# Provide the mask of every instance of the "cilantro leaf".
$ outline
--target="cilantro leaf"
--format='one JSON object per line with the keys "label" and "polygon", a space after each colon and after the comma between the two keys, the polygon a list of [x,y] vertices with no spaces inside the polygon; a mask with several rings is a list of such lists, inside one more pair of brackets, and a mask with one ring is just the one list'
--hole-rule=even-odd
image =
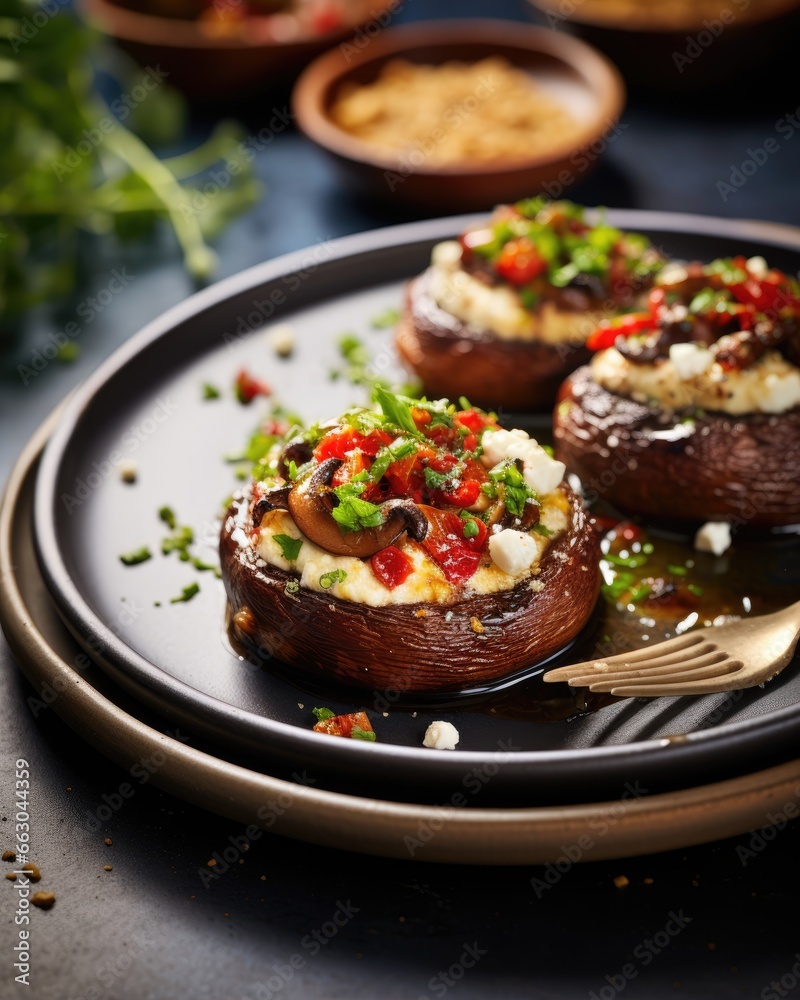
{"label": "cilantro leaf", "polygon": [[351,738],[365,741],[376,742],[376,735],[374,731],[370,730],[364,730],[356,726],[355,725],[352,729],[350,734]]}
{"label": "cilantro leaf", "polygon": [[335,717],[335,712],[325,707],[318,707],[311,710],[318,721],[326,721],[331,718]]}
{"label": "cilantro leaf", "polygon": [[284,558],[291,562],[296,560],[303,543],[302,540],[285,534],[274,534],[274,539],[281,548]]}

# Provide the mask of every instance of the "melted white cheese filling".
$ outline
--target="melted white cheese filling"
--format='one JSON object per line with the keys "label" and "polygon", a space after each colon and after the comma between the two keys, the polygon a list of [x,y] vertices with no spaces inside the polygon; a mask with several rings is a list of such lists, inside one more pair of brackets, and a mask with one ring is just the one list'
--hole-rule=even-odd
{"label": "melted white cheese filling", "polygon": [[533,313],[525,309],[517,291],[509,285],[489,287],[462,269],[460,244],[455,241],[448,241],[434,246],[430,271],[430,294],[438,306],[477,332],[487,331],[503,339],[535,340],[554,344],[583,344],[603,316],[602,311],[582,312],[560,310],[552,302],[544,301]]}
{"label": "melted white cheese filling", "polygon": [[648,364],[633,364],[613,347],[595,355],[591,363],[591,371],[596,382],[609,391],[648,405],[656,405],[665,410],[701,409],[739,415],[751,413],[784,413],[800,404],[800,369],[786,361],[778,352],[768,351],[755,364],[741,371],[724,371],[718,363],[709,364],[711,355],[696,347],[696,357],[686,351],[670,351],[670,359]]}
{"label": "melted white cheese filling", "polygon": [[[302,534],[287,511],[273,510],[264,516],[256,538],[257,555],[268,565],[300,575],[300,586],[318,592],[327,592],[339,598],[373,606],[419,603],[449,604],[462,598],[511,590],[522,580],[537,576],[542,557],[551,543],[566,530],[568,523],[568,500],[560,489],[541,500],[540,522],[553,534],[549,536],[532,533],[526,536],[530,558],[525,565],[507,564],[518,572],[506,572],[491,559],[490,550],[485,553],[474,575],[462,586],[449,583],[442,570],[421,545],[404,536],[394,544],[412,560],[413,570],[402,584],[390,590],[377,579],[368,560],[332,554],[318,547]],[[280,534],[303,540],[297,558],[293,563],[286,559],[274,536]],[[328,589],[320,581],[323,575],[341,569],[348,575]]]}

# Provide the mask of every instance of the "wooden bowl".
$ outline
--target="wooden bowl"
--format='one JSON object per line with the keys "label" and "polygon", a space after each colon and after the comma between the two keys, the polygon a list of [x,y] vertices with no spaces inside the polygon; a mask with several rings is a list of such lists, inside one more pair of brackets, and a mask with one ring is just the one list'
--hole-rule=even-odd
{"label": "wooden bowl", "polygon": [[269,18],[254,16],[246,19],[242,31],[234,35],[216,36],[197,20],[145,13],[111,0],[77,0],[82,15],[95,28],[112,38],[142,66],[157,66],[165,71],[168,83],[184,92],[190,98],[210,103],[220,103],[235,97],[248,97],[263,90],[288,92],[301,70],[314,58],[332,46],[351,38],[361,28],[383,23],[394,0],[359,0],[351,5],[352,17],[348,23],[328,32],[278,41],[267,36],[266,27]]}
{"label": "wooden bowl", "polygon": [[800,23],[800,0],[672,0],[668,2],[645,0],[529,0],[530,5],[545,15],[551,28],[566,28],[607,55],[621,69],[628,86],[666,93],[696,90],[714,90],[740,84],[744,72],[750,83],[746,91],[752,96],[752,87],[771,93],[775,76],[783,72],[787,58],[793,67],[797,34]]}
{"label": "wooden bowl", "polygon": [[[386,30],[358,51],[331,50],[312,62],[299,77],[291,98],[298,126],[335,159],[345,180],[358,192],[442,210],[479,210],[544,191],[555,198],[588,174],[604,151],[624,105],[625,91],[621,77],[611,63],[592,48],[569,35],[501,20],[455,20],[421,23]],[[389,154],[338,127],[329,113],[343,83],[365,84],[375,80],[386,63],[397,58],[428,65],[454,60],[473,62],[492,56],[504,57],[512,65],[530,72],[547,91],[559,98],[580,122],[576,133],[567,139],[554,137],[552,145],[522,161],[428,166],[424,163],[411,169],[401,155]]]}

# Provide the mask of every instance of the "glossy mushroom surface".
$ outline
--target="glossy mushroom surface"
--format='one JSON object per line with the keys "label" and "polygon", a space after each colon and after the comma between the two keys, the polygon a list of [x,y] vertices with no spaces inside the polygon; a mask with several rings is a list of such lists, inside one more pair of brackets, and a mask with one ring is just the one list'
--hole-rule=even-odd
{"label": "glossy mushroom surface", "polygon": [[598,496],[621,510],[670,521],[696,522],[725,519],[736,525],[775,526],[800,523],[800,407],[783,414],[756,413],[740,416],[710,412],[690,417],[680,412],[669,415],[603,389],[593,378],[587,366],[572,374],[561,387],[554,417],[555,455],[580,477],[588,494]]}
{"label": "glossy mushroom surface", "polygon": [[232,616],[240,615],[239,638],[305,674],[372,690],[395,689],[406,692],[456,692],[492,682],[548,659],[573,641],[587,623],[596,603],[600,585],[598,541],[577,496],[569,491],[568,529],[550,544],[541,562],[539,574],[506,592],[465,598],[452,604],[398,604],[376,607],[297,587],[297,576],[266,564],[256,554],[246,500],[234,502],[225,519],[220,538],[221,567]]}
{"label": "glossy mushroom surface", "polygon": [[[503,339],[489,331],[477,333],[440,307],[430,295],[429,276],[426,272],[407,285],[403,316],[396,332],[396,344],[402,361],[423,383],[425,392],[430,398],[466,396],[472,403],[489,408],[523,412],[541,411],[552,406],[561,382],[568,373],[589,359],[589,353],[583,346],[565,343],[556,345],[534,340]],[[582,315],[576,313],[576,323],[586,322]]]}

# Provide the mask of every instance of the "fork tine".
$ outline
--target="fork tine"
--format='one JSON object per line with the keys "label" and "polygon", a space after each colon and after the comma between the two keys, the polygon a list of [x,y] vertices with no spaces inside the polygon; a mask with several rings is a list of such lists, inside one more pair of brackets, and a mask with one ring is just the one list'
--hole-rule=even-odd
{"label": "fork tine", "polygon": [[621,697],[650,697],[696,695],[721,692],[742,689],[754,686],[752,680],[741,662],[738,669],[724,676],[713,677],[686,682],[682,681],[674,684],[642,685],[635,683],[614,688],[611,694]]}
{"label": "fork tine", "polygon": [[707,637],[701,633],[688,633],[651,646],[625,653],[616,654],[608,657],[599,657],[595,659],[565,666],[548,671],[543,675],[543,679],[548,682],[568,680],[579,672],[594,669],[594,664],[603,664],[605,670],[610,666],[626,664],[636,664],[652,660],[658,657],[687,650],[696,645],[707,642]]}
{"label": "fork tine", "polygon": [[652,665],[645,663],[626,669],[607,671],[598,671],[572,677],[567,682],[572,686],[588,686],[594,683],[644,679],[651,677],[655,679],[665,676],[672,676],[712,664],[718,664],[728,658],[728,654],[711,645],[706,649],[701,647],[698,654],[688,659],[679,659],[661,658]]}
{"label": "fork tine", "polygon": [[646,676],[597,681],[588,685],[588,689],[593,692],[632,695],[635,691],[643,696],[659,696],[667,694],[693,693],[700,690],[696,685],[704,682],[708,685],[705,690],[722,690],[729,689],[724,686],[732,677],[743,670],[742,661],[726,658],[689,671],[663,675],[650,681]]}

